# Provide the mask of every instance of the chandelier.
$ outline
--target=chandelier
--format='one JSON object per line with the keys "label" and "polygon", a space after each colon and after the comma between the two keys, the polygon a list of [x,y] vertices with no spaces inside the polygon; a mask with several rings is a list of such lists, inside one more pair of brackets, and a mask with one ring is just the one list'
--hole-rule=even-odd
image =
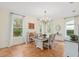
{"label": "chandelier", "polygon": [[51,19],[47,16],[47,12],[48,11],[44,10],[44,14],[42,18],[39,20],[41,21],[40,24],[40,32],[43,32],[45,34],[49,32],[50,33],[51,32],[51,28],[50,28],[52,20],[53,19]]}
{"label": "chandelier", "polygon": [[42,22],[45,24],[47,24],[50,20],[47,15],[47,11],[45,9],[44,11],[44,16],[42,18]]}

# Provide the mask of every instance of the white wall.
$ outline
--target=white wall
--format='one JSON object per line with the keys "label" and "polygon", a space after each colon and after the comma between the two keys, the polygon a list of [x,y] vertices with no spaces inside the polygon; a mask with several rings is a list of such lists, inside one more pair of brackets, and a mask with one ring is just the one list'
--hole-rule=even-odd
{"label": "white wall", "polygon": [[52,29],[55,34],[56,32],[56,26],[59,25],[60,25],[61,29],[60,32],[64,38],[65,34],[65,22],[64,18],[59,18],[61,19],[55,19],[53,20],[53,24],[54,28]]}
{"label": "white wall", "polygon": [[[38,28],[39,24],[39,21],[36,21],[38,20],[34,17],[26,16],[24,20],[24,29],[26,29],[27,33],[29,31],[33,31],[38,33],[39,31],[39,26]],[[35,25],[35,29],[31,30],[28,29],[28,23],[34,23]]]}
{"label": "white wall", "polygon": [[78,31],[79,21],[79,16],[75,16],[74,20],[75,18],[75,34],[78,35]]}
{"label": "white wall", "polygon": [[0,8],[0,48],[2,48],[7,47],[10,39],[10,23],[9,14],[9,10],[3,9],[5,8]]}

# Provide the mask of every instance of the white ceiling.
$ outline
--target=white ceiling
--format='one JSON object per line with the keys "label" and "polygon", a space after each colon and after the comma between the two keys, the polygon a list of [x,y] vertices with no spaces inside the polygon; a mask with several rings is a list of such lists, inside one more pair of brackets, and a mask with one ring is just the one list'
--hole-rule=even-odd
{"label": "white ceiling", "polygon": [[[65,17],[76,16],[74,15],[79,15],[79,3],[77,2],[72,3],[68,2],[13,2],[15,3],[11,2],[0,2],[0,6],[3,7],[5,7],[9,9],[14,12],[28,16],[41,17],[44,15],[44,10],[47,10],[47,15],[53,18]],[[74,12],[73,14],[72,10],[76,10],[75,14]]]}

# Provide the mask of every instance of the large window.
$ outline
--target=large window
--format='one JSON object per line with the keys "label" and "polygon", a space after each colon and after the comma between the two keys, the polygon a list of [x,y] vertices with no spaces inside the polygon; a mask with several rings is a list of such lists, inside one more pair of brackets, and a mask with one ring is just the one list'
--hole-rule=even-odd
{"label": "large window", "polygon": [[66,38],[67,36],[66,40],[70,40],[70,36],[74,34],[74,24],[75,26],[74,21],[74,17],[65,19],[66,21],[65,26],[66,24],[66,29],[65,27],[66,31]]}
{"label": "large window", "polygon": [[23,16],[19,15],[20,14],[11,13],[12,25],[12,31],[13,29],[12,33],[13,37],[18,37],[22,36],[23,32]]}
{"label": "large window", "polygon": [[22,36],[22,19],[17,18],[14,20],[13,31],[13,36]]}
{"label": "large window", "polygon": [[74,34],[74,20],[71,20],[66,22],[66,27],[67,35],[69,36],[73,34]]}

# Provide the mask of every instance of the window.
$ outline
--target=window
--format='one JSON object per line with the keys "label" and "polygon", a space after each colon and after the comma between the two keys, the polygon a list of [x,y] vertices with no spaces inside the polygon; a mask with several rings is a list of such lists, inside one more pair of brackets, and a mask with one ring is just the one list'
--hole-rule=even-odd
{"label": "window", "polygon": [[70,36],[74,34],[74,24],[75,26],[74,21],[74,17],[65,19],[66,21],[65,26],[66,24],[66,29],[65,27],[66,31],[66,34],[67,40],[70,40]]}
{"label": "window", "polygon": [[22,36],[22,19],[17,18],[14,20],[13,29],[13,36]]}
{"label": "window", "polygon": [[74,34],[74,20],[71,20],[66,22],[66,27],[67,35],[69,36],[73,34]]}
{"label": "window", "polygon": [[23,32],[23,16],[20,15],[15,13],[11,13],[12,26],[12,33],[13,37],[17,37],[22,36]]}

